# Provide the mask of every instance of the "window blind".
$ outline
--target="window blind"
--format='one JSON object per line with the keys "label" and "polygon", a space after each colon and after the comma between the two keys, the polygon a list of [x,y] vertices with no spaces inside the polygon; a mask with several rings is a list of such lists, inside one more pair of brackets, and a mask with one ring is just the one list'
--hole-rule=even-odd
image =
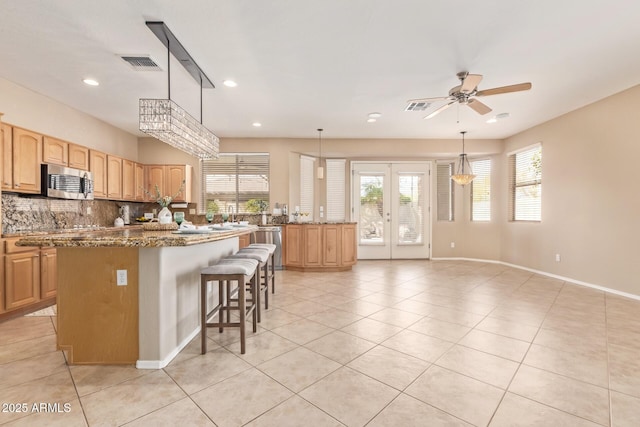
{"label": "window blind", "polygon": [[515,221],[541,221],[542,165],[542,147],[539,143],[508,156],[509,170],[509,212],[510,220]]}
{"label": "window blind", "polygon": [[326,159],[326,192],[327,196],[326,205],[326,221],[345,221],[345,175],[346,159]]}
{"label": "window blind", "polygon": [[437,206],[437,221],[454,221],[454,189],[453,182],[451,179],[451,174],[453,173],[454,163],[452,162],[438,162],[436,166]]}
{"label": "window blind", "polygon": [[314,206],[314,169],[315,159],[307,156],[300,156],[300,212],[310,214],[305,219],[313,220]]}
{"label": "window blind", "polygon": [[201,164],[202,176],[201,189],[202,187],[200,212],[206,212],[216,205],[220,212],[228,212],[232,207],[235,212],[245,212],[246,201],[253,199],[261,199],[269,203],[269,153],[261,153],[223,154],[216,160],[203,160]]}
{"label": "window blind", "polygon": [[491,221],[491,200],[490,196],[491,184],[490,180],[491,170],[491,160],[489,159],[470,161],[473,173],[476,177],[471,184],[471,221]]}

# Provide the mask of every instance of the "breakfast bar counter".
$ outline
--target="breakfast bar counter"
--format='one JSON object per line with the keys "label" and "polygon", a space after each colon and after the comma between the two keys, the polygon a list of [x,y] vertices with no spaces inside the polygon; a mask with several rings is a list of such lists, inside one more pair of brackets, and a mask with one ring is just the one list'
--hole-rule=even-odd
{"label": "breakfast bar counter", "polygon": [[[106,230],[27,236],[20,239],[18,245],[26,246],[57,247],[58,314],[57,319],[58,348],[66,351],[69,364],[136,364],[137,368],[158,369],[167,365],[199,332],[199,304],[200,270],[237,251],[240,237],[257,231],[257,226],[247,226],[224,230],[177,233],[170,231],[148,231],[137,228],[115,228]],[[212,301],[216,297],[217,287],[211,287],[208,298]]]}

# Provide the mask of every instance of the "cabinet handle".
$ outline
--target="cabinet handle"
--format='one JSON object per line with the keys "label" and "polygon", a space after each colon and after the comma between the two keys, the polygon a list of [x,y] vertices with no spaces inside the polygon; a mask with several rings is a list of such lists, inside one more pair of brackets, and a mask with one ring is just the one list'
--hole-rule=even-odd
{"label": "cabinet handle", "polygon": [[15,187],[20,187],[20,184],[14,184]]}

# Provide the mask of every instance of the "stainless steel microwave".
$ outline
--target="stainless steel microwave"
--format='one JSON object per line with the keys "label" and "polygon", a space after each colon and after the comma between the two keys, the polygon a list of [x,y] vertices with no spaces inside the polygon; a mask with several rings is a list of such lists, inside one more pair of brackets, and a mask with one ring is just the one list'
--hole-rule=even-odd
{"label": "stainless steel microwave", "polygon": [[41,183],[42,195],[49,197],[68,199],[91,200],[94,198],[93,193],[93,176],[91,172],[52,164],[42,164],[41,169]]}

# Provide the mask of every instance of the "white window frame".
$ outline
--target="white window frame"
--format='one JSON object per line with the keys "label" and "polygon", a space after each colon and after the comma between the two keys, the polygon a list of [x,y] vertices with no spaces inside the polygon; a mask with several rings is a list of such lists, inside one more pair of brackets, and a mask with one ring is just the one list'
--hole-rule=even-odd
{"label": "white window frame", "polygon": [[[440,222],[455,222],[455,187],[454,182],[451,177],[455,167],[455,160],[443,160],[441,161],[436,161],[436,220]],[[446,174],[444,172],[444,166],[448,166]],[[442,181],[446,177],[447,181]]]}
{"label": "white window frame", "polygon": [[[469,161],[473,172],[476,176],[471,183],[470,196],[470,217],[472,222],[491,222],[491,183],[492,161],[490,158],[477,158]],[[476,209],[476,199],[480,197],[479,191],[481,191],[481,185],[479,184],[481,180],[485,180],[487,185],[488,200],[482,203],[486,203],[486,209],[479,209],[480,205],[478,202],[478,209]],[[482,163],[488,162],[488,171],[483,171],[480,167]]]}
{"label": "white window frame", "polygon": [[[542,222],[542,143],[536,143],[511,152],[507,153],[508,167],[508,182],[509,196],[508,204],[509,208],[508,217],[511,222]],[[517,182],[518,168],[518,154],[523,154],[535,150],[540,150],[540,162],[541,162],[539,175],[527,181]],[[539,193],[537,210],[539,214],[535,217],[525,217],[523,212],[519,216],[516,195],[518,188],[525,188],[527,187],[534,189],[536,188]]]}
{"label": "white window frame", "polygon": [[314,207],[315,195],[314,191],[315,181],[315,166],[316,158],[302,155],[300,157],[300,203],[299,207],[300,209],[300,213],[306,213],[309,215],[299,218],[303,221],[313,221],[314,213]]}
{"label": "white window frame", "polygon": [[343,222],[346,218],[346,159],[326,159],[326,220],[336,222]]}

